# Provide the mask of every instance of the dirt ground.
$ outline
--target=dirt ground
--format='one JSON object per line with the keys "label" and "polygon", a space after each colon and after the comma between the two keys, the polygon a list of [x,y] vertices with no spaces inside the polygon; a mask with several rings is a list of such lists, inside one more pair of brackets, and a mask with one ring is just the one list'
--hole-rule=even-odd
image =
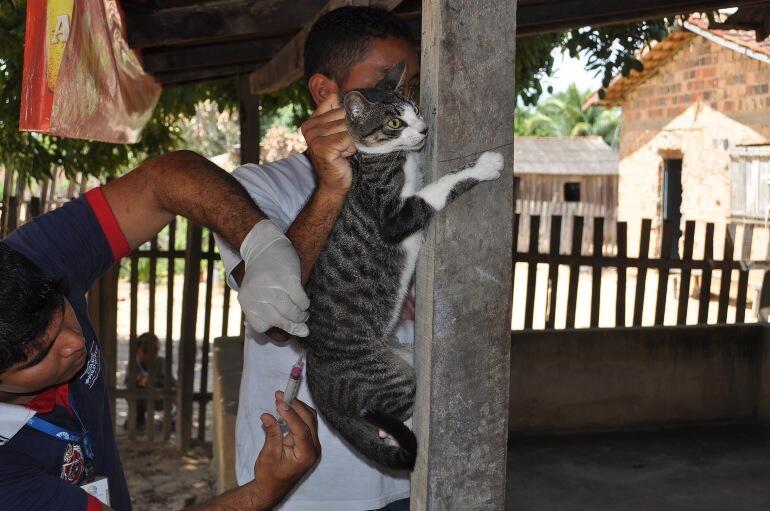
{"label": "dirt ground", "polygon": [[118,446],[121,456],[133,505],[134,511],[173,511],[183,509],[206,500],[214,495],[214,488],[210,481],[209,469],[210,455],[201,448],[195,448],[187,455],[183,455],[171,444],[140,442],[129,442],[127,436],[121,430],[118,434]]}

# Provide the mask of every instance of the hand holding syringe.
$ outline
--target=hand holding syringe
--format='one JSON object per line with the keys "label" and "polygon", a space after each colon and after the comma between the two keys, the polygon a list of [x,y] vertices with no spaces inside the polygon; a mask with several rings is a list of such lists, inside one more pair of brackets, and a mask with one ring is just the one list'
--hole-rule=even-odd
{"label": "hand holding syringe", "polygon": [[[292,367],[285,391],[284,392],[283,400],[289,407],[297,395],[301,380],[304,364],[305,353],[302,351],[297,361]],[[283,418],[279,418],[277,422],[285,435],[288,431],[288,428]]]}

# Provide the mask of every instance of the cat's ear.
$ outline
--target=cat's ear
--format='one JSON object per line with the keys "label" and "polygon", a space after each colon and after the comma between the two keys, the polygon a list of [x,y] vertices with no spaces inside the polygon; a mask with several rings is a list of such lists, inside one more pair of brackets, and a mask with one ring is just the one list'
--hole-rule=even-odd
{"label": "cat's ear", "polygon": [[385,76],[378,83],[374,88],[390,93],[399,90],[405,82],[406,78],[406,64],[404,60],[400,60],[396,65],[386,72]]}
{"label": "cat's ear", "polygon": [[359,91],[351,91],[344,96],[343,102],[346,111],[351,120],[358,120],[371,104]]}

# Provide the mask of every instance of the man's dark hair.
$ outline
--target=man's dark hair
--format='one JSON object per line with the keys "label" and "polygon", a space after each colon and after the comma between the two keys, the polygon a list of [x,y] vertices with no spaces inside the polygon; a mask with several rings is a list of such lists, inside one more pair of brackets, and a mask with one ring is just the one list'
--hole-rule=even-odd
{"label": "man's dark hair", "polygon": [[304,71],[306,80],[318,72],[342,84],[353,66],[364,58],[372,38],[381,38],[394,37],[412,42],[413,38],[407,25],[400,19],[389,11],[378,8],[346,6],[331,11],[320,17],[311,28],[305,43],[304,56]]}
{"label": "man's dark hair", "polygon": [[63,280],[54,278],[44,273],[30,259],[10,248],[5,242],[0,242],[0,373],[19,363],[27,361],[32,352],[42,347],[43,337],[55,314],[63,310],[66,285]]}

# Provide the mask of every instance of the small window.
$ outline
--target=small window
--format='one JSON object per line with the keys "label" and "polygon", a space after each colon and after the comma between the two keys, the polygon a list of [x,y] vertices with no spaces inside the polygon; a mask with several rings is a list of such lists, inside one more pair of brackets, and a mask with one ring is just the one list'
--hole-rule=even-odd
{"label": "small window", "polygon": [[564,184],[564,200],[567,202],[580,202],[580,183],[576,182],[568,182]]}

